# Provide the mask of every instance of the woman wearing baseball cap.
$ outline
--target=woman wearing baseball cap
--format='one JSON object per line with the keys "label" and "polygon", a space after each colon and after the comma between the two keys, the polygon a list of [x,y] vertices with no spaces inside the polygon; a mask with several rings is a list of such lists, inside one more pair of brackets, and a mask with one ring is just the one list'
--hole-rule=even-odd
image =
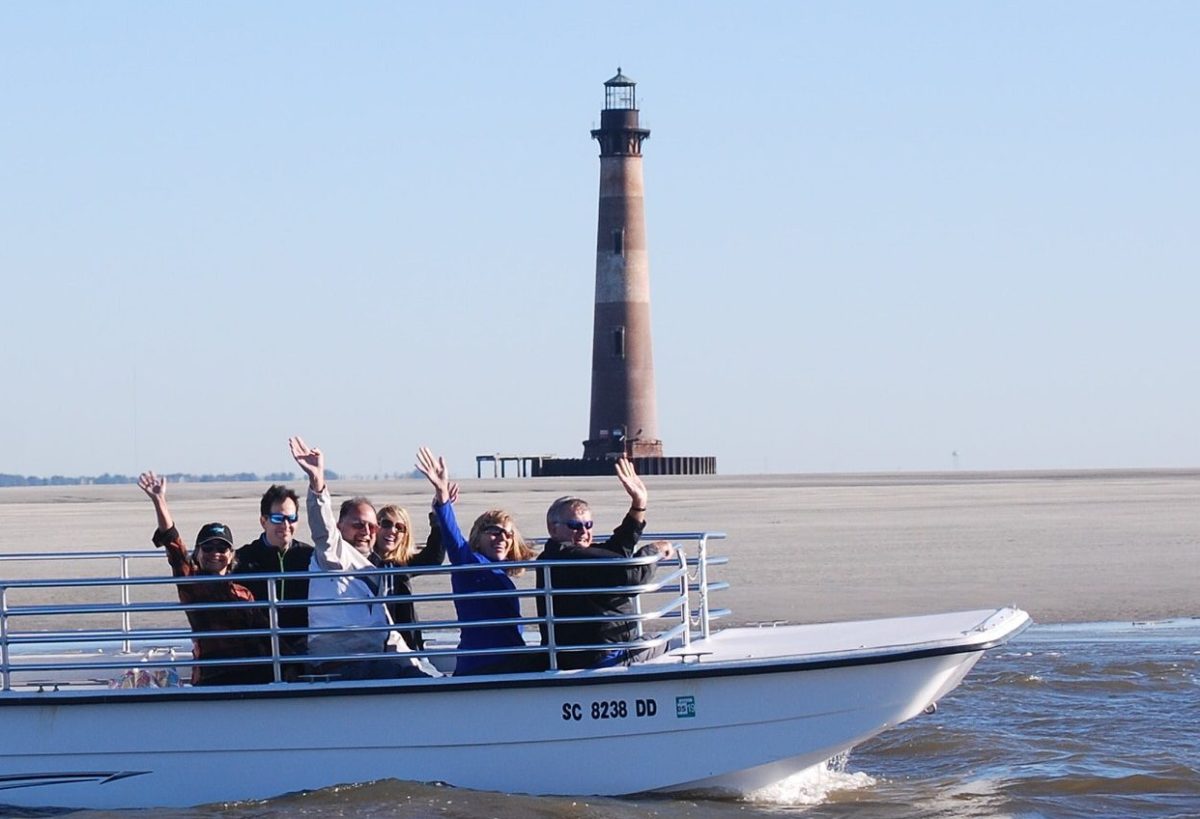
{"label": "woman wearing baseball cap", "polygon": [[[165,478],[147,471],[139,476],[138,485],[154,504],[158,523],[153,539],[155,546],[164,547],[174,577],[205,575],[223,576],[230,572],[234,562],[234,543],[232,533],[226,525],[214,522],[202,526],[196,538],[196,549],[190,554],[174,524],[166,501]],[[268,628],[268,617],[264,608],[212,609],[202,608],[186,610],[190,626],[193,632],[212,632]],[[233,659],[255,656],[270,656],[270,642],[266,636],[227,637],[209,636],[193,639],[193,658],[197,660]],[[250,665],[193,666],[192,685],[254,684],[273,681],[271,663]],[[178,596],[182,604],[240,602],[254,602],[254,596],[241,584],[227,581],[177,584]]]}

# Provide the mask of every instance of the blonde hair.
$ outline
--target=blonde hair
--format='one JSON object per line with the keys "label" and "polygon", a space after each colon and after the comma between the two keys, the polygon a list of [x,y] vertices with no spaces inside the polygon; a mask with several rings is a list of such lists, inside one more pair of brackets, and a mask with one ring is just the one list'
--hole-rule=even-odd
{"label": "blonde hair", "polygon": [[[526,543],[516,526],[512,517],[508,512],[498,509],[493,509],[485,512],[477,518],[472,526],[468,540],[471,550],[478,552],[477,541],[481,538],[483,529],[489,526],[496,525],[511,531],[510,545],[505,560],[515,562],[531,560],[534,555],[532,548]],[[517,576],[524,572],[523,568],[516,567],[506,571],[511,576]]]}
{"label": "blonde hair", "polygon": [[399,534],[395,544],[389,551],[380,554],[381,560],[399,565],[407,565],[413,556],[413,528],[410,516],[406,509],[397,505],[387,505],[378,510],[377,516],[381,521],[384,516],[390,516],[398,520],[404,527],[404,532]]}

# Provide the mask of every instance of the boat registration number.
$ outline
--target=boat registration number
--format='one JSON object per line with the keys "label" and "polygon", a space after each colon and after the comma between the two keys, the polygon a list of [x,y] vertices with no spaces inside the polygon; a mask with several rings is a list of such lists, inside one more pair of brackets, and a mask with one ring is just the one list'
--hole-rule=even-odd
{"label": "boat registration number", "polygon": [[657,701],[652,698],[640,698],[629,701],[623,699],[594,701],[589,703],[567,702],[562,703],[562,720],[567,721],[581,721],[585,719],[599,720],[655,717],[658,712]]}

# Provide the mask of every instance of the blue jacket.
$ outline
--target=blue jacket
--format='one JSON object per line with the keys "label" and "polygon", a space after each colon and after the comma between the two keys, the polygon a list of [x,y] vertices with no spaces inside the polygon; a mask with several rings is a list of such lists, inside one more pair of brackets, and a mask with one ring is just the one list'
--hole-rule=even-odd
{"label": "blue jacket", "polygon": [[[473,592],[512,591],[517,588],[502,566],[472,550],[458,526],[452,504],[434,505],[447,555],[453,565],[494,565],[493,569],[453,573],[452,587],[455,594],[468,594]],[[525,645],[517,625],[504,625],[469,627],[467,623],[521,617],[519,600],[516,596],[509,598],[461,598],[455,600],[456,614],[462,626],[459,649],[503,648]],[[512,655],[500,654],[457,657],[455,676],[488,673],[488,668],[506,660]]]}

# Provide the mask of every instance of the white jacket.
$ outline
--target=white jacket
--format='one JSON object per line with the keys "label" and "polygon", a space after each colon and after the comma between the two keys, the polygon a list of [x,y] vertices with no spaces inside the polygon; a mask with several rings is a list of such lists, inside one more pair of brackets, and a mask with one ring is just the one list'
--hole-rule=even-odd
{"label": "white jacket", "polygon": [[[310,489],[307,496],[307,511],[314,547],[310,571],[348,572],[344,577],[312,578],[309,587],[309,600],[360,600],[364,602],[332,606],[310,606],[309,611],[309,627],[314,628],[392,625],[392,621],[386,606],[381,602],[375,602],[376,593],[363,579],[350,573],[356,570],[375,569],[369,559],[343,538],[337,528],[330,495],[327,488],[318,495]],[[397,631],[347,632],[341,633],[311,634],[308,639],[309,654],[318,656],[383,651],[407,652],[411,650]]]}

